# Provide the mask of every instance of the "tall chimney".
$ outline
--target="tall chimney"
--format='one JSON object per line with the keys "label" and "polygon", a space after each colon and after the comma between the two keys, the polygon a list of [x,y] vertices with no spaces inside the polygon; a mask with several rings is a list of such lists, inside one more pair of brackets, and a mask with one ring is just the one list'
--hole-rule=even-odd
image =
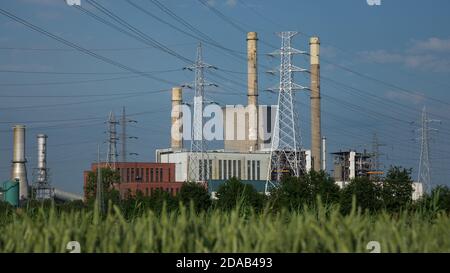
{"label": "tall chimney", "polygon": [[39,134],[37,135],[38,155],[38,162],[37,166],[38,172],[38,176],[37,181],[40,183],[47,183],[47,147],[46,149],[47,143],[47,135],[43,134]]}
{"label": "tall chimney", "polygon": [[26,167],[25,150],[25,125],[15,125],[13,128],[13,156],[11,178],[12,180],[19,179],[19,196],[20,200],[28,199],[28,184]]}
{"label": "tall chimney", "polygon": [[183,148],[182,129],[183,131],[182,122],[182,111],[181,107],[182,103],[182,87],[172,87],[172,111],[171,115],[172,119],[171,138],[171,146],[172,150],[180,150]]}
{"label": "tall chimney", "polygon": [[249,150],[259,150],[258,139],[258,85],[257,62],[257,42],[258,40],[256,32],[247,32],[247,47],[248,69],[248,111],[249,115],[248,130]]}
{"label": "tall chimney", "polygon": [[311,100],[311,152],[313,164],[313,170],[318,171],[321,169],[321,108],[320,110],[321,105],[320,100],[321,100],[320,93],[320,64],[319,60],[320,52],[320,42],[318,37],[310,37],[310,58],[311,88],[311,92],[310,96]]}
{"label": "tall chimney", "polygon": [[326,171],[326,166],[327,162],[326,161],[327,154],[326,147],[326,138],[324,137],[322,137],[322,170],[325,171]]}

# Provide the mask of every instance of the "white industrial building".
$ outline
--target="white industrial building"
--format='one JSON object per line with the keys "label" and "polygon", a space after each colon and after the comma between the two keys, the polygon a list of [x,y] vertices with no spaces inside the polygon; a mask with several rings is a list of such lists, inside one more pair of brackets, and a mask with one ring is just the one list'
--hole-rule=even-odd
{"label": "white industrial building", "polygon": [[[268,177],[268,172],[270,156],[270,152],[268,151],[242,152],[221,150],[211,150],[206,153],[208,159],[205,165],[209,168],[208,174],[209,174],[208,180],[226,180],[235,177],[241,180],[266,181]],[[158,149],[156,152],[156,158],[158,163],[176,163],[176,181],[188,181],[189,165],[188,167],[190,151],[174,151],[171,149]],[[311,168],[310,150],[305,151],[306,157],[306,168],[308,172]]]}

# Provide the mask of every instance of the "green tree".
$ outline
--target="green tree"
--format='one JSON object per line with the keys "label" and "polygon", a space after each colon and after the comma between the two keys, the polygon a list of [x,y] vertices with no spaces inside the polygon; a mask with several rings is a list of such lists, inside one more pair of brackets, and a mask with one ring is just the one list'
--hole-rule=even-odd
{"label": "green tree", "polygon": [[289,177],[284,177],[279,186],[274,188],[271,192],[269,199],[270,206],[276,209],[287,208],[292,210],[301,209],[310,199],[310,187],[306,181],[295,177],[287,176]]}
{"label": "green tree", "polygon": [[399,167],[391,167],[389,170],[385,179],[383,182],[382,193],[383,203],[386,210],[393,211],[397,211],[411,204],[412,200],[413,187],[411,177],[411,170],[406,169]]}
{"label": "green tree", "polygon": [[204,185],[194,182],[187,182],[182,185],[177,196],[178,200],[186,206],[190,206],[190,202],[193,202],[195,210],[198,211],[203,210],[207,210],[211,205],[211,199],[207,189]]}
{"label": "green tree", "polygon": [[149,208],[150,208],[156,212],[160,213],[165,205],[167,210],[173,210],[177,208],[178,208],[178,204],[176,198],[174,197],[169,193],[168,192],[161,189],[155,189],[149,197],[145,198],[148,202],[148,204]]}
{"label": "green tree", "polygon": [[440,185],[433,189],[431,193],[431,200],[436,200],[436,205],[439,210],[444,210],[448,212],[450,212],[450,189],[448,186],[444,186]]}
{"label": "green tree", "polygon": [[339,202],[340,194],[340,190],[339,186],[335,183],[334,179],[323,171],[318,172],[312,171],[306,175],[302,178],[310,187],[310,191],[311,193],[309,203],[314,206],[316,203],[317,196],[320,196],[324,204],[330,204]]}
{"label": "green tree", "polygon": [[252,185],[243,183],[239,180],[234,177],[225,182],[225,183],[219,186],[216,196],[218,199],[216,203],[217,207],[224,210],[230,210],[234,208],[238,205],[246,208],[251,207],[257,211],[261,210],[264,204],[264,196],[256,191],[256,190]]}
{"label": "green tree", "polygon": [[[120,195],[118,191],[114,188],[114,184],[120,183],[120,175],[117,170],[113,170],[109,168],[101,168],[101,174],[103,189],[103,193],[105,205],[111,200],[114,204],[118,204],[120,200]],[[85,190],[87,198],[89,203],[94,202],[96,197],[97,179],[97,172],[90,171],[88,174],[86,187]]]}
{"label": "green tree", "polygon": [[380,210],[382,205],[381,194],[381,187],[379,184],[372,182],[369,178],[365,177],[357,177],[342,189],[341,194],[341,212],[345,214],[349,213],[352,208],[353,200],[354,198],[356,202],[356,206],[360,208],[364,211],[374,212]]}
{"label": "green tree", "polygon": [[318,172],[312,171],[298,178],[294,177],[285,177],[282,181],[279,187],[273,189],[270,196],[270,202],[273,208],[279,208],[284,207],[290,209],[297,209],[302,208],[304,205],[313,206],[317,205],[317,198],[320,196],[324,204],[330,204],[339,202],[339,188],[334,181],[329,175],[322,171]]}

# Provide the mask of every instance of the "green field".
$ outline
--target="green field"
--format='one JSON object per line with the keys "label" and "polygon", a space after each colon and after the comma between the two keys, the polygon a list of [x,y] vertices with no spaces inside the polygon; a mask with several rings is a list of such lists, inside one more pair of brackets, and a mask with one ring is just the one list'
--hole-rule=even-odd
{"label": "green field", "polygon": [[417,212],[390,214],[382,212],[370,215],[354,211],[347,215],[342,215],[337,208],[309,210],[298,212],[283,211],[275,213],[264,212],[256,213],[240,211],[236,209],[230,212],[215,210],[199,213],[183,207],[175,211],[156,214],[148,209],[140,215],[130,219],[125,219],[117,207],[113,207],[102,218],[93,210],[75,210],[71,212],[57,212],[53,209],[39,209],[33,213],[15,212],[0,216],[0,252],[68,252],[66,246],[69,241],[79,241],[82,252],[189,252],[203,253],[210,252],[371,252],[365,248],[370,241],[379,241],[382,252],[450,252],[450,217],[444,213],[435,213],[432,217],[428,214]]}

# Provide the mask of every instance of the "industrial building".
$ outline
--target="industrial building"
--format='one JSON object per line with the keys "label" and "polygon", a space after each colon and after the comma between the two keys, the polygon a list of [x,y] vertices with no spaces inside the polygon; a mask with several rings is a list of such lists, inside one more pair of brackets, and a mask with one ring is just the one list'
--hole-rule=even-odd
{"label": "industrial building", "polygon": [[37,168],[34,169],[34,183],[30,186],[28,182],[26,152],[26,125],[15,125],[13,128],[13,154],[10,180],[7,181],[0,185],[0,200],[4,200],[14,206],[18,206],[23,202],[29,199],[44,200],[53,200],[59,202],[65,202],[69,201],[82,200],[83,198],[79,195],[62,191],[54,188],[50,185],[49,178],[49,174],[47,166],[47,140],[48,136],[44,134],[37,134]]}
{"label": "industrial building", "polygon": [[345,184],[349,182],[353,179],[357,177],[369,177],[371,173],[372,161],[372,155],[365,151],[361,153],[351,150],[347,151],[343,151],[332,153],[333,157],[333,164],[334,168],[333,177],[337,184],[342,188]]}
{"label": "industrial building", "polygon": [[[347,151],[343,151],[332,153],[334,157],[333,163],[334,167],[333,177],[337,185],[341,188],[345,187],[349,182],[355,178],[360,177],[367,177],[373,179],[374,175],[375,176],[383,173],[379,171],[374,169],[373,158],[373,154],[369,153],[365,151],[361,153],[351,150]],[[418,182],[413,182],[412,185],[413,189],[412,198],[413,201],[420,199],[424,193],[423,188],[423,184]],[[381,187],[384,184],[380,181],[374,179],[374,183],[380,183]]]}
{"label": "industrial building", "polygon": [[[175,164],[169,163],[130,162],[117,162],[115,165],[116,169],[120,176],[119,182],[113,185],[115,189],[119,191],[121,197],[124,198],[131,196],[135,196],[139,190],[144,196],[148,196],[157,189],[165,191],[173,195],[176,195],[181,187],[182,183],[177,182],[175,172]],[[87,190],[88,178],[89,172],[93,172],[96,173],[99,165],[98,163],[93,163],[89,171],[84,171],[84,186],[85,198],[88,198],[86,188]],[[106,163],[99,163],[102,167],[106,166]]]}
{"label": "industrial building", "polygon": [[[175,130],[173,128],[182,128],[183,118],[181,108],[183,104],[181,87],[174,87],[172,91],[172,115],[171,148],[156,149],[156,161],[160,163],[175,163],[175,181],[198,181],[203,169],[207,175],[206,180],[217,186],[218,181],[223,181],[235,177],[243,181],[252,181],[257,189],[263,189],[267,180],[271,179],[269,171],[271,156],[271,144],[276,110],[276,106],[260,106],[258,102],[258,91],[257,44],[258,38],[256,32],[249,32],[247,36],[248,78],[247,105],[222,107],[223,123],[223,149],[205,150],[203,157],[198,163],[199,168],[194,175],[190,175],[190,163],[193,156],[191,151],[183,147],[183,129]],[[300,153],[302,164],[308,172],[312,167],[311,153],[308,149]]]}

